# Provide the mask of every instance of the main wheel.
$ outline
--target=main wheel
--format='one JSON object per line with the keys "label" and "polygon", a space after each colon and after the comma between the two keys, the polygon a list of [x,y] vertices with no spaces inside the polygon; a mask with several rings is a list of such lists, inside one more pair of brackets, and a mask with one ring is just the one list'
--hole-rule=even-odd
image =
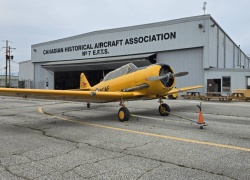
{"label": "main wheel", "polygon": [[121,122],[126,121],[128,121],[130,117],[130,113],[128,109],[125,107],[121,107],[118,112],[118,117]]}
{"label": "main wheel", "polygon": [[159,108],[159,113],[163,116],[168,116],[170,113],[170,107],[166,104],[164,103],[160,105]]}

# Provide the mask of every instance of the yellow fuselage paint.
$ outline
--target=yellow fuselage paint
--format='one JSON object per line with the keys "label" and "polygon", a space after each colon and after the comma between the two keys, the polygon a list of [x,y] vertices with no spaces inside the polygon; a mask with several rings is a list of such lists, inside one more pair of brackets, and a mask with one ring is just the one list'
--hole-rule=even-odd
{"label": "yellow fuselage paint", "polygon": [[167,94],[170,90],[174,88],[175,83],[175,79],[171,87],[166,87],[162,84],[160,80],[152,81],[148,81],[147,78],[150,77],[155,76],[159,76],[159,72],[161,67],[160,65],[153,65],[147,67],[143,69],[140,69],[134,72],[126,74],[116,78],[109,80],[100,82],[100,83],[90,88],[91,91],[108,91],[113,92],[122,91],[125,89],[132,88],[143,84],[147,84],[148,86],[147,88],[143,88],[135,91],[150,97],[159,96],[163,96]]}

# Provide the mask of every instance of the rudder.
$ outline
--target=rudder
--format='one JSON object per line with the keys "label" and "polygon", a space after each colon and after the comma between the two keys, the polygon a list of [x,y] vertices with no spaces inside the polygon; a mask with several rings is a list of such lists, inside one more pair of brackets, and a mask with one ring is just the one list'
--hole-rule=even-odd
{"label": "rudder", "polygon": [[83,90],[89,90],[91,87],[84,73],[81,73],[80,78],[80,89]]}

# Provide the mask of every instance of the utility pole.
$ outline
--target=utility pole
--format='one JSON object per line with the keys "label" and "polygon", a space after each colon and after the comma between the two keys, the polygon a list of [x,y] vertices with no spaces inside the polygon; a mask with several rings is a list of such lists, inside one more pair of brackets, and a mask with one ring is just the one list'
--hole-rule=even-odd
{"label": "utility pole", "polygon": [[6,40],[6,48],[5,46],[6,50],[6,60],[5,73],[5,86],[7,89],[7,73],[8,59],[8,40]]}
{"label": "utility pole", "polygon": [[10,49],[11,49],[9,45],[9,87],[11,87],[11,69],[10,62],[11,58],[10,53]]}
{"label": "utility pole", "polygon": [[5,74],[5,87],[8,87],[7,83],[8,81],[7,82],[8,67],[8,59],[9,61],[9,87],[10,85],[11,74],[10,69],[10,60],[13,59],[13,56],[10,55],[11,49],[15,49],[17,48],[12,48],[9,46],[8,45],[9,42],[12,42],[7,40],[5,41],[6,43],[6,47],[2,47],[6,49],[5,58],[6,56],[6,64],[5,71],[6,69]]}
{"label": "utility pole", "polygon": [[10,54],[11,53],[11,49],[15,50],[17,48],[12,48],[9,46],[9,87],[11,87],[11,66],[10,61],[13,60],[14,56]]}

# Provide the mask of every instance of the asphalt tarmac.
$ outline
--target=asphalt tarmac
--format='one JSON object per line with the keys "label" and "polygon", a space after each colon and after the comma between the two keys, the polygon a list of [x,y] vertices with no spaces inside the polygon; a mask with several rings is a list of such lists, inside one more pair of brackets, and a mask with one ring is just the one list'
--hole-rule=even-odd
{"label": "asphalt tarmac", "polygon": [[196,100],[166,100],[170,107],[172,114],[167,117],[160,116],[158,112],[158,100],[125,102],[132,115],[129,122],[119,122],[117,115],[120,103],[92,104],[88,109],[86,103],[16,98],[0,97],[0,179],[34,179],[38,180],[53,179],[130,179],[186,179],[250,179],[250,102],[222,102],[216,101],[202,102],[202,114],[207,125],[201,130],[194,121],[198,121],[199,111],[197,105],[201,102]]}

